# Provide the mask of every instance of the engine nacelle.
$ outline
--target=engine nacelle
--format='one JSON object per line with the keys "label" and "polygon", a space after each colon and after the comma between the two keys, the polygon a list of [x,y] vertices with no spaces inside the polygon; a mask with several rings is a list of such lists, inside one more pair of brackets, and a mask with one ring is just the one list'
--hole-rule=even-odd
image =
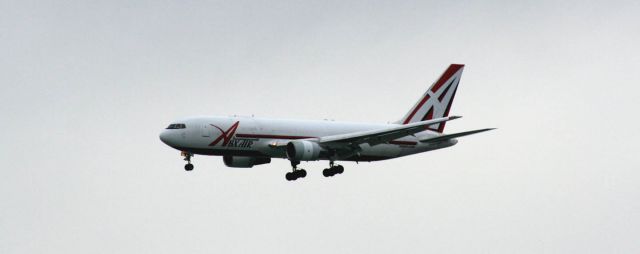
{"label": "engine nacelle", "polygon": [[224,156],[223,159],[225,165],[229,167],[238,168],[250,168],[256,165],[265,164],[267,164],[271,162],[271,158],[258,157],[240,156]]}
{"label": "engine nacelle", "polygon": [[317,143],[308,141],[300,140],[296,140],[288,143],[286,148],[286,152],[287,156],[290,160],[297,161],[305,161],[318,160],[319,156],[322,149]]}

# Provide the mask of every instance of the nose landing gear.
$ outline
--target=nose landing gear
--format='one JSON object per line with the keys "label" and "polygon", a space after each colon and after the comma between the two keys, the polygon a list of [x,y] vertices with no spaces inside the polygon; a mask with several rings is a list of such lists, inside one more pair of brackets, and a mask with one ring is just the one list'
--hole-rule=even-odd
{"label": "nose landing gear", "polygon": [[184,167],[185,170],[188,171],[192,171],[194,168],[194,166],[195,165],[191,164],[191,157],[193,157],[193,154],[187,152],[183,152],[182,151],[181,156],[185,157],[184,160],[188,162],[187,163]]}

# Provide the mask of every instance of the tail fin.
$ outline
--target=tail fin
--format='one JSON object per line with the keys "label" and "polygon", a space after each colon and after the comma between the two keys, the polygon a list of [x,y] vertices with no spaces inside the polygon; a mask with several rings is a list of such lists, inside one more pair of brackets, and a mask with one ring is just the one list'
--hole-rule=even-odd
{"label": "tail fin", "polygon": [[[424,93],[420,99],[403,118],[396,123],[406,124],[421,121],[429,120],[448,116],[462,73],[464,65],[458,64],[451,64],[448,68],[434,84]],[[438,124],[429,125],[427,129],[442,133],[444,130],[445,122],[437,123]]]}

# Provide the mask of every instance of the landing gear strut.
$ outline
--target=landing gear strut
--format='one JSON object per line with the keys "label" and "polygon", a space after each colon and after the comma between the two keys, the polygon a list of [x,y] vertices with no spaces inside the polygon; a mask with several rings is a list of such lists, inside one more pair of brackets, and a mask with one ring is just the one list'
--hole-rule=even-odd
{"label": "landing gear strut", "polygon": [[184,166],[184,168],[186,171],[190,171],[194,169],[194,165],[192,164],[191,163],[191,157],[193,157],[193,154],[186,152],[182,152],[181,155],[186,158],[183,159],[188,163]]}
{"label": "landing gear strut", "polygon": [[323,170],[323,175],[326,177],[331,177],[337,174],[342,174],[344,171],[344,167],[341,165],[334,165],[334,161],[330,161],[330,167]]}
{"label": "landing gear strut", "polygon": [[302,169],[298,169],[297,166],[300,162],[298,161],[291,161],[292,169],[293,167],[292,172],[289,172],[285,174],[285,177],[287,181],[294,181],[298,179],[298,178],[302,178],[306,177],[307,173],[306,170]]}

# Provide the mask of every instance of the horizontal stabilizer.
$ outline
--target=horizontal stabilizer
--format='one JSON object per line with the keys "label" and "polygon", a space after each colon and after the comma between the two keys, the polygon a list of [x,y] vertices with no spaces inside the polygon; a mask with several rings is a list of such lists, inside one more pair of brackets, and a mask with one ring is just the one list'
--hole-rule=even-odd
{"label": "horizontal stabilizer", "polygon": [[463,132],[450,134],[447,134],[421,140],[420,141],[420,142],[425,143],[436,143],[448,140],[454,138],[470,135],[487,131],[495,129],[496,128],[485,128],[487,129],[482,129]]}

